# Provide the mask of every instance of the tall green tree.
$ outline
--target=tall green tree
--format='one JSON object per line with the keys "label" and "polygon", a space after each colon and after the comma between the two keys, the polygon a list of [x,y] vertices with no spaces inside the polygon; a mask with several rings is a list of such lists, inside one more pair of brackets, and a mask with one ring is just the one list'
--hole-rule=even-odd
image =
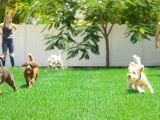
{"label": "tall green tree", "polygon": [[16,14],[18,7],[18,1],[20,0],[1,0],[0,3],[0,22],[3,22],[5,14],[6,15],[10,15],[14,17],[15,13]]}
{"label": "tall green tree", "polygon": [[12,15],[14,17],[13,22],[16,23],[31,23],[30,18],[26,18],[29,16],[33,16],[28,14],[32,12],[30,12],[32,8],[31,5],[32,7],[32,2],[34,2],[34,0],[0,0],[0,22],[3,22],[4,16],[7,15]]}
{"label": "tall green tree", "polygon": [[[124,3],[118,0],[109,0],[105,1],[91,0],[80,0],[82,1],[75,0],[56,0],[54,1],[50,0],[46,2],[42,1],[39,1],[39,7],[37,4],[37,9],[35,9],[36,12],[41,14],[39,19],[43,19],[48,20],[49,27],[50,29],[53,25],[58,31],[59,29],[59,34],[55,35],[46,35],[45,39],[47,47],[46,50],[50,50],[55,48],[56,47],[59,49],[64,49],[66,50],[68,54],[68,58],[70,58],[74,57],[80,53],[81,54],[80,59],[89,59],[89,53],[91,52],[98,55],[99,53],[99,47],[98,43],[102,37],[105,39],[106,47],[106,66],[110,66],[109,55],[109,36],[113,27],[116,23],[120,24],[124,23],[123,19],[124,19],[121,14],[123,13],[123,9],[125,8]],[[74,36],[81,36],[81,40],[77,41]],[[100,37],[99,33],[103,33]],[[117,14],[117,16],[114,15]]]}
{"label": "tall green tree", "polygon": [[133,1],[126,1],[125,5],[126,3],[127,8],[124,13],[126,21],[127,27],[127,31],[126,35],[129,36],[132,43],[136,43],[137,41],[146,40],[150,40],[150,36],[153,36],[155,32],[155,30],[157,23],[160,19],[159,20],[160,6],[160,1],[158,0],[145,0],[137,1],[139,0],[135,0]]}
{"label": "tall green tree", "polygon": [[5,8],[8,1],[9,0],[0,0],[0,22],[3,22],[3,20],[5,13]]}
{"label": "tall green tree", "polygon": [[92,0],[88,2],[86,12],[86,20],[95,22],[99,27],[101,34],[102,34],[105,41],[106,47],[106,65],[107,67],[110,66],[110,60],[109,58],[110,54],[109,37],[110,34],[114,25],[117,24],[124,24],[126,21],[124,16],[124,11],[126,8],[125,2],[124,1],[114,0]]}
{"label": "tall green tree", "polygon": [[[49,29],[55,27],[59,32],[56,36],[53,32],[53,34],[45,35],[45,39],[47,47],[46,50],[51,50],[56,48],[65,50],[68,54],[68,58],[72,58],[81,53],[80,59],[89,59],[90,52],[99,55],[99,44],[98,44],[102,37],[104,38],[106,46],[106,67],[110,66],[110,62],[109,55],[110,51],[109,44],[109,36],[111,32],[114,25],[117,24],[127,24],[127,29],[126,36],[129,36],[132,43],[136,43],[137,41],[145,39],[149,39],[149,36],[153,35],[155,28],[155,24],[158,20],[160,11],[159,10],[160,7],[159,0],[122,0],[124,1],[116,0],[54,0],[50,0],[46,1],[42,0],[35,0],[30,7],[29,18],[37,18],[37,22],[42,23],[46,23]],[[81,40],[75,39],[78,35]]]}

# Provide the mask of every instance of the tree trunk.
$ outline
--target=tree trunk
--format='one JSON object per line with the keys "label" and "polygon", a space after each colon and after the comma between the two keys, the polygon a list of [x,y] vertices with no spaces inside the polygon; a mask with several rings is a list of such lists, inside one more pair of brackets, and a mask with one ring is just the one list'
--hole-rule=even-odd
{"label": "tree trunk", "polygon": [[107,21],[106,24],[101,24],[101,31],[105,40],[106,50],[106,67],[110,67],[110,60],[109,56],[110,58],[110,54],[109,41],[109,36],[111,32],[114,25],[115,24],[111,24],[110,28],[109,29],[108,31],[107,29],[108,25]]}
{"label": "tree trunk", "polygon": [[108,36],[104,36],[105,40],[106,52],[106,67],[110,67],[110,58],[109,60],[110,54],[109,41],[109,40]]}

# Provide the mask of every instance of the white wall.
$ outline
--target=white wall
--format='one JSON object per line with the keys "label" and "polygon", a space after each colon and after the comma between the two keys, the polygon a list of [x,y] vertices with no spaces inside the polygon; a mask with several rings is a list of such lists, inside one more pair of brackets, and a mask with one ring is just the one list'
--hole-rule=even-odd
{"label": "white wall", "polygon": [[[126,38],[124,34],[126,29],[125,25],[121,26],[115,25],[111,33],[110,38],[110,65],[113,66],[128,66],[129,63],[133,54],[136,54],[140,56],[142,60],[142,63],[147,66],[156,66],[160,64],[160,52],[156,52],[154,44],[154,36],[151,41],[144,40],[144,41],[133,44],[130,42],[129,38]],[[39,66],[47,66],[47,61],[48,57],[52,54],[58,54],[58,50],[46,51],[45,50],[46,46],[44,44],[43,38],[46,33],[51,33],[52,31],[55,35],[57,32],[56,30],[48,31],[41,32],[44,27],[44,25],[38,25],[40,26],[32,25],[18,25],[19,30],[15,36],[14,38],[15,46],[15,62],[16,66],[21,66],[22,62],[23,64],[26,59],[27,55],[27,53],[31,52],[34,56]],[[91,53],[90,54],[90,59],[88,60],[79,60],[79,57],[67,60],[65,59],[67,58],[65,54],[62,54],[62,58],[66,66],[105,66],[106,57],[105,52],[105,41],[101,40],[100,44],[99,42],[100,48],[100,55],[95,55]],[[7,58],[7,65],[10,66],[10,65],[9,55]],[[0,41],[2,41],[1,39],[0,37]],[[0,47],[0,51],[1,53],[1,49]]]}
{"label": "white wall", "polygon": [[111,41],[111,57],[110,55],[111,62],[111,66],[127,66],[129,63],[133,54],[136,54],[140,56],[143,64],[147,66],[156,66],[160,64],[160,52],[157,52],[155,49],[154,37],[151,38],[151,41],[146,40],[139,42],[135,43],[137,44],[132,44],[129,39],[130,38],[126,38],[124,34],[126,31],[126,26],[118,26],[117,24],[113,30],[111,36],[110,43]]}

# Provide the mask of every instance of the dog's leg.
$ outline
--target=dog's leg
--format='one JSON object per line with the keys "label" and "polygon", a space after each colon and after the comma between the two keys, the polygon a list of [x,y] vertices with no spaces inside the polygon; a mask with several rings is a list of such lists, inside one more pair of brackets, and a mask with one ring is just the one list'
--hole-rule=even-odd
{"label": "dog's leg", "polygon": [[16,85],[12,77],[10,75],[6,80],[6,82],[9,86],[13,88],[14,92],[15,91],[17,90]]}
{"label": "dog's leg", "polygon": [[32,81],[30,80],[28,84],[29,84],[28,87],[28,88],[32,88]]}
{"label": "dog's leg", "polygon": [[64,65],[62,61],[60,61],[61,67],[63,69],[64,69]]}
{"label": "dog's leg", "polygon": [[28,88],[32,88],[32,79],[29,75],[28,80]]}
{"label": "dog's leg", "polygon": [[132,83],[130,82],[128,82],[128,89],[132,89]]}
{"label": "dog's leg", "polygon": [[32,85],[30,76],[26,76],[25,78],[26,82],[28,88],[32,88]]}
{"label": "dog's leg", "polygon": [[26,82],[27,88],[29,85],[29,81],[27,79]]}
{"label": "dog's leg", "polygon": [[154,91],[151,85],[149,84],[146,85],[146,86],[151,93],[154,94]]}
{"label": "dog's leg", "polygon": [[25,74],[25,71],[24,73],[24,77],[26,82],[26,86],[29,87],[29,83],[30,77]]}
{"label": "dog's leg", "polygon": [[37,72],[35,79],[36,82],[38,78],[38,74]]}
{"label": "dog's leg", "polygon": [[58,69],[56,64],[52,66],[55,70],[59,70]]}
{"label": "dog's leg", "polygon": [[54,63],[55,70],[58,70],[58,62],[59,61],[55,60],[55,65]]}
{"label": "dog's leg", "polygon": [[38,79],[39,75],[39,73],[37,73],[36,76],[36,81]]}
{"label": "dog's leg", "polygon": [[[3,71],[0,71],[0,82],[2,82],[2,73],[1,72]],[[0,95],[2,95],[3,94],[0,88]],[[2,69],[1,68],[1,70],[2,70]]]}
{"label": "dog's leg", "polygon": [[32,78],[31,81],[32,86],[35,82],[35,78]]}
{"label": "dog's leg", "polygon": [[139,93],[145,93],[145,92],[140,86],[136,86],[137,89]]}
{"label": "dog's leg", "polygon": [[37,80],[38,76],[38,72],[37,74],[38,70],[39,69],[35,68],[33,70],[33,76],[31,80],[32,84],[35,84],[33,83]]}
{"label": "dog's leg", "polygon": [[135,90],[136,89],[134,84],[129,81],[128,82],[128,89],[134,89]]}

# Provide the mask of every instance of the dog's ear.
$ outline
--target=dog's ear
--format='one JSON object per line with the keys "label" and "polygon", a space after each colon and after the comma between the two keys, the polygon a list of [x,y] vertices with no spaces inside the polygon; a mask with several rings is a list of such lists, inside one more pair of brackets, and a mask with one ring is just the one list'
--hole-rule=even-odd
{"label": "dog's ear", "polygon": [[27,66],[27,62],[23,64],[22,63],[22,67],[26,67]]}
{"label": "dog's ear", "polygon": [[4,59],[4,55],[2,55],[4,54],[0,55],[0,59],[3,60]]}
{"label": "dog's ear", "polygon": [[138,70],[140,73],[144,71],[144,66],[142,64],[138,69]]}
{"label": "dog's ear", "polygon": [[32,61],[31,65],[33,68],[37,68],[38,66],[38,64],[37,64],[33,62]]}
{"label": "dog's ear", "polygon": [[4,55],[0,55],[0,66],[2,69],[3,65]]}

